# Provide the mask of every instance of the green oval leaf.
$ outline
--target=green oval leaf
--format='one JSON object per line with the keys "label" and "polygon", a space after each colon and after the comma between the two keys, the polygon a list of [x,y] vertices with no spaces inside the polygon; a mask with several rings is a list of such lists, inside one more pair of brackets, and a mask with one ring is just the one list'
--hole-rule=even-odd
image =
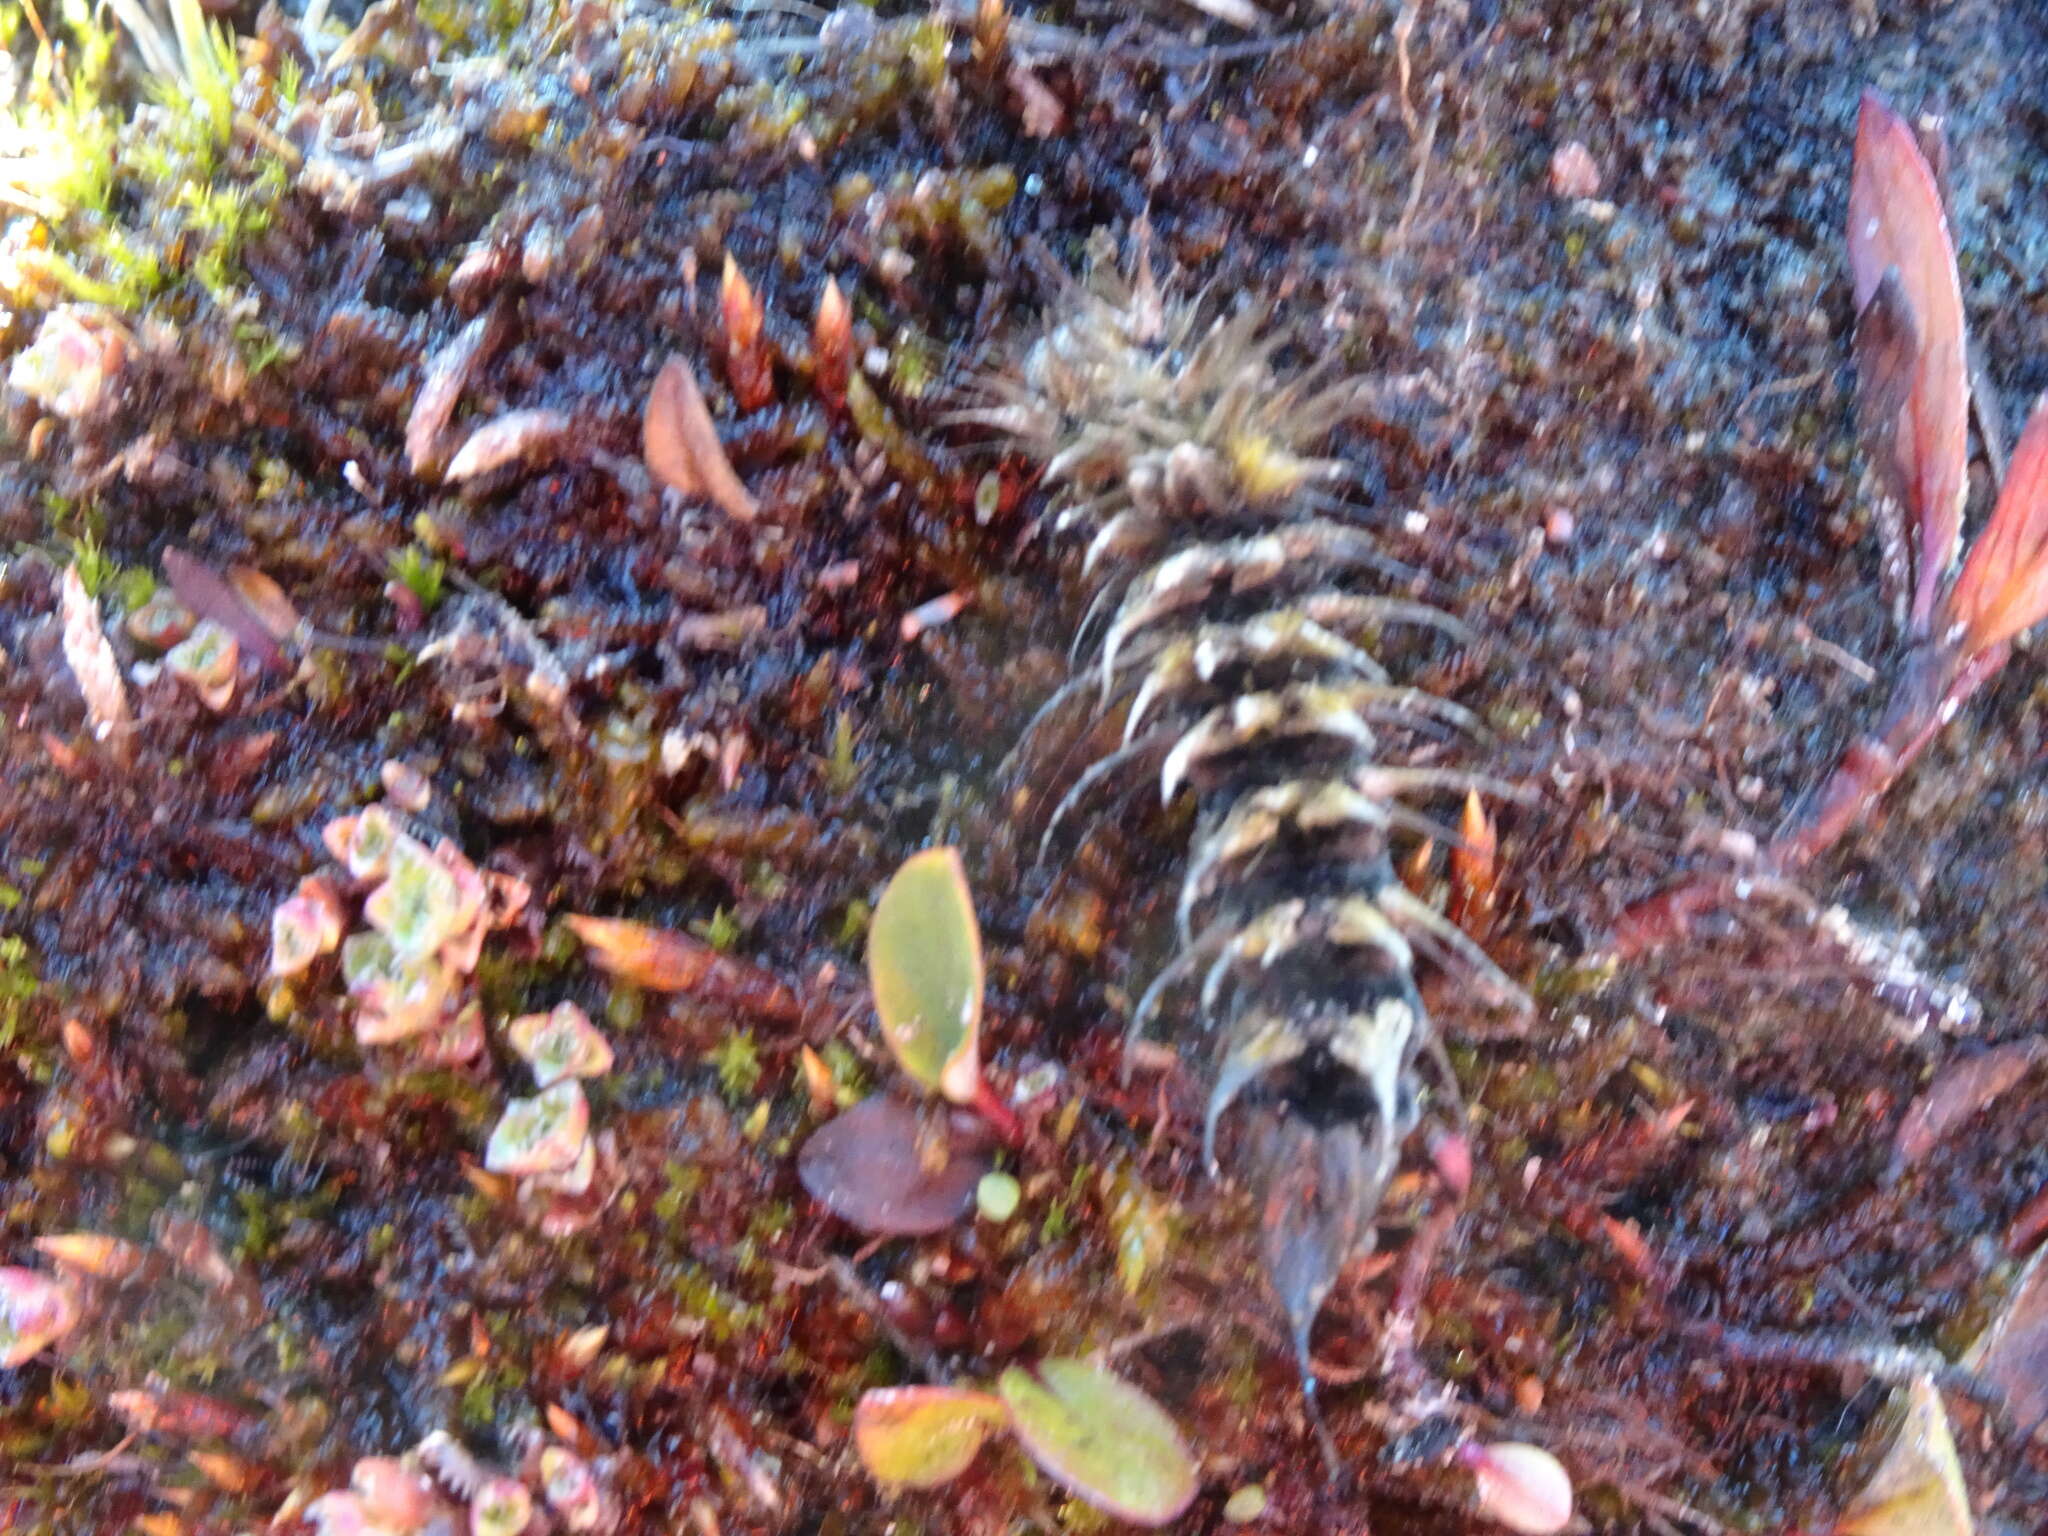
{"label": "green oval leaf", "polygon": [[880,898],[871,923],[868,950],[869,976],[885,1040],[905,1072],[924,1088],[962,1105],[974,1101],[981,1083],[978,1038],[984,980],[980,934],[959,852],[941,847],[915,855],[901,866]]}
{"label": "green oval leaf", "polygon": [[856,1447],[864,1465],[877,1480],[888,1485],[931,1489],[953,1479],[970,1465],[990,1431],[1002,1424],[1003,1405],[988,1393],[956,1388],[922,1386],[865,1391],[854,1410],[853,1431]]}
{"label": "green oval leaf", "polygon": [[1172,1419],[1148,1395],[1099,1366],[1078,1359],[1048,1359],[1033,1370],[1012,1366],[998,1380],[997,1393],[1009,1411],[1017,1439],[1048,1474],[1102,1510],[1134,1523],[1157,1526],[1173,1520],[1189,1505],[1198,1490],[1197,1470]]}

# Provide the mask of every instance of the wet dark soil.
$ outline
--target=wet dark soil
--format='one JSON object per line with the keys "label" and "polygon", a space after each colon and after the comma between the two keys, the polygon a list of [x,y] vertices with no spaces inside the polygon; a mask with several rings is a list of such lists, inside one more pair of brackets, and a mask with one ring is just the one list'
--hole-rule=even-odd
{"label": "wet dark soil", "polygon": [[[237,312],[168,253],[106,407],[48,428],[13,394],[0,473],[0,1261],[30,1264],[35,1237],[91,1231],[154,1246],[140,1279],[98,1287],[75,1335],[0,1383],[0,1504],[13,1531],[241,1532],[437,1428],[511,1466],[551,1405],[580,1424],[632,1532],[1096,1529],[1102,1520],[994,1450],[945,1491],[888,1499],[858,1466],[846,1422],[862,1388],[1102,1348],[1179,1419],[1205,1470],[1189,1529],[1218,1528],[1231,1490],[1262,1482],[1271,1529],[1470,1529],[1464,1482],[1432,1464],[1375,1372],[1395,1272],[1359,1265],[1315,1335],[1348,1486],[1327,1483],[1235,1197],[1199,1170],[1200,1052],[1119,1076],[1120,1022],[1160,956],[1185,823],[1139,794],[1043,865],[1034,857],[1059,743],[1004,762],[1039,701],[1063,680],[1084,593],[1028,463],[950,420],[972,381],[1016,364],[1097,242],[1150,257],[1218,306],[1268,305],[1298,358],[1424,386],[1337,437],[1394,554],[1476,637],[1389,658],[1490,722],[1479,765],[1528,791],[1498,805],[1502,907],[1487,944],[1540,1002],[1524,1027],[1443,982],[1431,994],[1475,1117],[1473,1193],[1423,1288],[1418,1353],[1489,1435],[1545,1443],[1571,1466],[1591,1525],[1625,1531],[1826,1530],[1854,1486],[1855,1447],[1889,1395],[1858,1343],[1966,1348],[2044,1225],[2023,1215],[2048,1185],[2048,1073],[2038,1065],[1903,1169],[1894,1151],[1908,1106],[1945,1068],[2036,1031],[2048,996],[2041,671],[2022,653],[1803,888],[1916,954],[1925,989],[1884,988],[1794,906],[1755,904],[1627,966],[1600,958],[1616,914],[1684,871],[1726,868],[1783,822],[1880,706],[1899,656],[1853,430],[1842,225],[1858,93],[1947,111],[1963,288],[1979,354],[2009,422],[2048,384],[2048,16],[2029,4],[1431,4],[1290,11],[1249,37],[1185,7],[1068,7],[850,22],[614,4],[471,8],[420,3],[301,91],[301,110],[406,143],[453,124],[459,148],[346,200],[293,181],[237,256]],[[270,914],[326,858],[321,826],[374,798],[392,759],[432,784],[426,827],[533,889],[533,920],[489,945],[473,986],[491,1019],[577,1000],[614,1033],[619,1065],[592,1094],[621,1166],[617,1196],[588,1230],[544,1237],[474,1174],[518,1062],[432,1068],[359,1049],[332,969],[268,981]],[[794,1153],[814,1124],[799,1048],[888,1080],[861,980],[861,918],[897,862],[932,840],[962,845],[990,946],[993,1073],[1059,1068],[1011,1223],[869,1242],[802,1193]],[[167,549],[267,574],[316,631],[214,713],[168,676],[136,686],[130,751],[95,743],[58,641],[56,578],[86,540],[113,566],[104,603],[123,665],[147,657],[115,620]],[[705,932],[797,991],[800,1024],[606,981],[559,922],[574,912]],[[456,434],[511,409],[561,411],[568,428],[525,460],[457,485],[408,463],[405,428],[437,356],[474,317],[498,312],[497,340],[462,392]],[[669,353],[692,358],[759,521],[659,492],[639,470],[640,408]],[[2048,1505],[2048,1455],[2015,1424],[1950,1395],[1985,1529],[2031,1531]],[[775,399],[743,413],[726,382],[718,273],[730,253],[764,304]],[[843,410],[817,389],[810,324],[828,275],[852,298],[867,387]],[[132,1436],[112,1396],[203,1393],[212,1412]],[[125,183],[112,215],[169,240],[162,191]],[[1598,170],[1594,196],[1561,196],[1551,160],[1576,141]],[[903,615],[948,592],[970,599],[959,618],[906,640]],[[1967,1028],[1929,1027],[1928,988],[1971,1000]],[[393,588],[393,558],[446,571],[438,593]],[[289,55],[292,27],[242,10],[239,30]],[[1389,1205],[1388,1250],[1418,1223],[1420,1184]],[[219,175],[255,179],[265,148],[238,138]],[[594,1359],[565,1342],[605,1324]]]}

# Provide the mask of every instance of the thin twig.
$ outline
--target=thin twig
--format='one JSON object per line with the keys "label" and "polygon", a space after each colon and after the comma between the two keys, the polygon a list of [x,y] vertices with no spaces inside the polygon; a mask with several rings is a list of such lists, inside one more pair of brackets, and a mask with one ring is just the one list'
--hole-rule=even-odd
{"label": "thin twig", "polygon": [[1441,114],[1441,98],[1433,101],[1428,119],[1422,131],[1417,148],[1417,160],[1408,197],[1393,237],[1397,244],[1404,241],[1419,207],[1425,185]]}
{"label": "thin twig", "polygon": [[846,1299],[867,1315],[896,1351],[915,1366],[926,1381],[943,1385],[950,1379],[935,1353],[908,1336],[892,1321],[881,1298],[863,1282],[845,1257],[835,1256],[828,1260],[827,1268]]}

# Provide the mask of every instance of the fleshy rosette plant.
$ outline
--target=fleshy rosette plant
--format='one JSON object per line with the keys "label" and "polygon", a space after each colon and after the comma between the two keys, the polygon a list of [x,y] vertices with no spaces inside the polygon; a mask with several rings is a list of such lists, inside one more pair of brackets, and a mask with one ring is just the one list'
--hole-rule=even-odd
{"label": "fleshy rosette plant", "polygon": [[[484,1045],[481,1010],[467,988],[488,935],[515,924],[531,899],[525,882],[502,872],[479,869],[447,838],[429,844],[409,831],[388,806],[378,804],[328,822],[322,838],[341,870],[310,875],[273,914],[270,975],[280,981],[300,977],[337,949],[342,982],[354,1006],[353,1031],[357,1044],[366,1049],[404,1045],[429,1063],[444,1064],[474,1060]],[[352,906],[362,925],[350,932]]]}

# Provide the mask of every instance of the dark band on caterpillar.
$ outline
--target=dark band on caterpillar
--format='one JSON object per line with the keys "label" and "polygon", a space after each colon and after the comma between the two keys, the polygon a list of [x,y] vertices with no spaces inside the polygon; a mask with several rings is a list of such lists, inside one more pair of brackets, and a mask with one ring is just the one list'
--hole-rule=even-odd
{"label": "dark band on caterpillar", "polygon": [[1457,1090],[1415,980],[1418,958],[1452,968],[1500,1001],[1527,1008],[1523,995],[1459,929],[1404,887],[1393,868],[1396,834],[1450,835],[1408,801],[1491,780],[1409,760],[1419,743],[1484,734],[1466,709],[1393,678],[1371,644],[1392,625],[1463,634],[1448,614],[1374,585],[1413,576],[1382,552],[1358,511],[1320,490],[1346,478],[1343,462],[1313,455],[1332,429],[1402,386],[1331,380],[1324,368],[1282,378],[1275,367],[1286,337],[1256,309],[1220,318],[1161,289],[1141,253],[1129,279],[1102,259],[1086,285],[1073,285],[1017,375],[987,382],[985,402],[958,419],[995,429],[1039,459],[1094,596],[1074,645],[1075,676],[1032,721],[1020,753],[1053,712],[1086,702],[1098,719],[1123,709],[1122,744],[1086,768],[1047,817],[1044,848],[1096,797],[1143,769],[1167,802],[1186,791],[1197,798],[1196,826],[1175,911],[1180,950],[1139,999],[1128,1032],[1135,1041],[1178,995],[1189,996],[1215,1050],[1203,1139],[1205,1161],[1216,1171],[1219,1126],[1237,1119],[1235,1173],[1255,1194],[1265,1269],[1287,1315],[1306,1388],[1314,1390],[1308,1333],[1345,1260],[1374,1246],[1377,1208],[1421,1113],[1427,1066],[1452,1104]]}

